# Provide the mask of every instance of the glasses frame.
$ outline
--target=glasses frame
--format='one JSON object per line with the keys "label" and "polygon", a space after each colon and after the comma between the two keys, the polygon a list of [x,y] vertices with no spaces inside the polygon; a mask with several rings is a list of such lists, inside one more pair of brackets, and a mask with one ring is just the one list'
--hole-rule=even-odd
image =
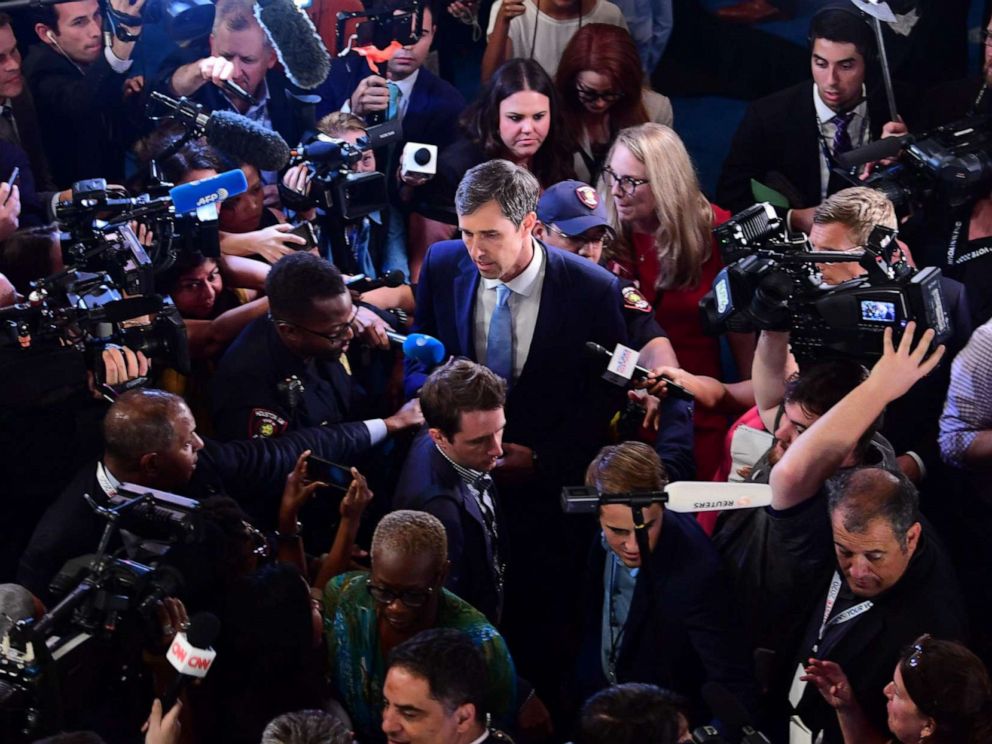
{"label": "glasses frame", "polygon": [[321,338],[328,342],[336,344],[346,340],[346,333],[349,328],[354,334],[356,330],[355,326],[359,309],[357,305],[355,305],[349,320],[342,324],[344,327],[341,332],[333,334],[325,334],[309,328],[301,324],[286,320],[277,318],[270,313],[271,320],[275,323],[294,327]]}
{"label": "glasses frame", "polygon": [[600,243],[604,250],[611,245],[613,241],[613,237],[609,228],[604,225],[604,232],[602,237],[598,239],[590,239],[568,235],[554,225],[549,223],[542,223],[547,229],[562,238],[574,244],[580,248],[593,243]]}
{"label": "glasses frame", "polygon": [[[416,589],[412,590],[396,591],[374,584],[371,578],[366,578],[366,588],[369,594],[376,603],[385,606],[389,605],[396,601],[400,601],[406,607],[412,609],[419,609],[425,606],[429,601],[435,590],[433,586],[429,586],[424,589]],[[418,599],[411,603],[410,599],[410,595],[419,595],[424,594],[422,602]],[[385,596],[391,597],[388,601],[375,595],[377,592]]]}
{"label": "glasses frame", "polygon": [[597,91],[587,87],[576,81],[575,86],[576,95],[582,103],[589,103],[599,100],[611,105],[616,103],[625,97],[625,92],[613,90],[604,92]]}
{"label": "glasses frame", "polygon": [[650,179],[639,179],[628,175],[618,176],[609,165],[604,165],[601,171],[607,186],[612,189],[614,185],[618,186],[620,193],[624,196],[633,196],[639,186],[650,183]]}

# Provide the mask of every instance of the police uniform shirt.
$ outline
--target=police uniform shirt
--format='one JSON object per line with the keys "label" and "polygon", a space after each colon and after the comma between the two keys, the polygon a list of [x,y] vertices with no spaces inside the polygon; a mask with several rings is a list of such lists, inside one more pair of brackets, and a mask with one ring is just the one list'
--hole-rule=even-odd
{"label": "police uniform shirt", "polygon": [[657,321],[655,317],[654,309],[632,281],[624,279],[618,277],[621,290],[622,312],[626,326],[630,347],[639,350],[652,340],[659,337],[667,338],[667,334]]}
{"label": "police uniform shirt", "polygon": [[[263,316],[250,324],[229,349],[220,362],[212,384],[212,406],[215,431],[219,439],[228,440],[261,437],[275,437],[289,430],[348,421],[355,406],[356,390],[349,371],[341,359],[300,359],[283,344],[271,319]],[[377,440],[378,427],[370,427],[370,434]]]}

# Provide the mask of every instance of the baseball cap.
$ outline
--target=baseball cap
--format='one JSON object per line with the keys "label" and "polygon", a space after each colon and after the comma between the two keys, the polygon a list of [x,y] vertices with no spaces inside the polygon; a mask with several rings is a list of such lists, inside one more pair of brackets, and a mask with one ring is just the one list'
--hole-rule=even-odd
{"label": "baseball cap", "polygon": [[575,180],[568,180],[557,183],[544,191],[537,205],[537,216],[540,221],[553,226],[568,236],[575,236],[595,227],[607,227],[613,232],[600,197],[594,188],[581,181]]}

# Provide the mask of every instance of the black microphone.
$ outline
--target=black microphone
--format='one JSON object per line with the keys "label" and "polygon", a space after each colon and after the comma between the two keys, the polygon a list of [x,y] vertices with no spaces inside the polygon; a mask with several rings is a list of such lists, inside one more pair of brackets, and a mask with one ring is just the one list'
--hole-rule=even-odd
{"label": "black microphone", "polygon": [[740,701],[722,684],[713,681],[702,684],[701,693],[703,698],[713,715],[725,724],[730,740],[739,741],[743,744],[770,744],[769,739],[753,727],[750,714]]}
{"label": "black microphone", "polygon": [[[693,394],[667,377],[663,376],[660,378],[666,381],[669,394],[674,397],[689,401],[695,400]],[[604,347],[597,343],[590,341],[585,343],[586,351],[593,355],[604,357],[608,360],[612,359],[613,353]],[[650,371],[640,365],[636,365],[631,376],[631,381],[642,381],[650,375]]]}
{"label": "black microphone", "polygon": [[255,105],[255,101],[254,97],[239,85],[230,80],[225,80],[222,84],[223,89],[233,95],[246,101],[250,105]]}
{"label": "black microphone", "polygon": [[264,171],[280,171],[290,159],[290,149],[280,135],[237,113],[226,111],[216,111],[208,115],[202,112],[202,107],[186,99],[176,100],[154,90],[151,95],[152,99],[172,109],[174,118],[193,128],[197,135],[205,135],[209,144],[235,160],[248,163]]}
{"label": "black microphone", "polygon": [[837,164],[845,169],[849,169],[879,160],[896,156],[906,144],[913,141],[912,135],[907,135],[887,137],[871,142],[866,145],[847,151],[836,157]]}
{"label": "black microphone", "polygon": [[405,280],[405,275],[403,270],[395,269],[388,272],[383,276],[377,279],[370,278],[362,274],[356,275],[345,282],[348,289],[361,293],[384,287],[395,288],[404,284]]}
{"label": "black microphone", "polygon": [[269,40],[289,80],[300,88],[314,89],[324,82],[330,72],[330,55],[310,18],[290,0],[258,0],[254,10],[255,16]]}

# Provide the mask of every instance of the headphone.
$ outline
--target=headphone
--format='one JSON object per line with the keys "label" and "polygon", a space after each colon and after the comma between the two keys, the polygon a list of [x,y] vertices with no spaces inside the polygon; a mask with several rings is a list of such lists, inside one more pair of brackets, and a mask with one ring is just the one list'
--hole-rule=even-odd
{"label": "headphone", "polygon": [[878,53],[876,39],[870,22],[860,10],[848,3],[829,2],[826,6],[821,8],[815,12],[810,21],[810,31],[807,38],[811,50],[816,39],[813,34],[813,29],[820,18],[826,14],[834,12],[844,13],[864,25],[868,35],[864,57],[866,62],[874,61]]}

